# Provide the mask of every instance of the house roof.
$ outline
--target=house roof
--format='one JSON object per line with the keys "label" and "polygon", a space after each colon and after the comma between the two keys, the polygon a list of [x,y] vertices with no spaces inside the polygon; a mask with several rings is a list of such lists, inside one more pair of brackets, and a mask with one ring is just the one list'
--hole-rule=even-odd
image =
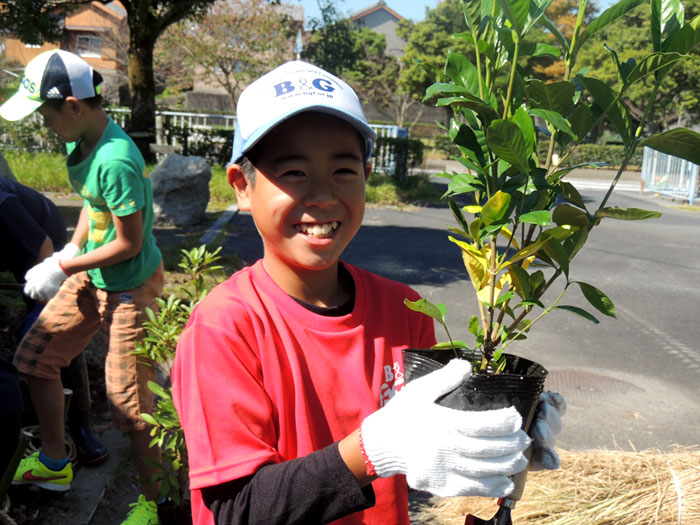
{"label": "house roof", "polygon": [[354,21],[370,14],[377,11],[381,10],[385,11],[397,19],[397,21],[405,18],[403,17],[387,6],[385,0],[380,0],[372,5],[368,7],[355,12],[350,15],[350,20]]}

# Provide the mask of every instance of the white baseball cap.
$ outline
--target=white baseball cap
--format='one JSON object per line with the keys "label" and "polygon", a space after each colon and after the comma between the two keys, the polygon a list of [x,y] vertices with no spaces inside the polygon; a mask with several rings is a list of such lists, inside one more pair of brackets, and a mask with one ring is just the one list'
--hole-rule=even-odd
{"label": "white baseball cap", "polygon": [[62,50],[52,50],[40,54],[29,62],[25,69],[24,76],[18,91],[0,107],[0,116],[6,120],[17,121],[29,115],[37,109],[48,99],[64,99],[70,96],[80,99],[90,98],[100,93],[99,85],[102,81],[102,76],[85,61],[72,53]]}
{"label": "white baseball cap", "polygon": [[267,73],[249,85],[241,94],[237,104],[236,123],[231,163],[235,163],[272,129],[292,116],[307,111],[316,111],[337,116],[352,125],[362,136],[365,146],[365,159],[369,159],[376,133],[368,124],[357,95],[349,85],[339,78],[311,64],[301,61],[290,61]]}

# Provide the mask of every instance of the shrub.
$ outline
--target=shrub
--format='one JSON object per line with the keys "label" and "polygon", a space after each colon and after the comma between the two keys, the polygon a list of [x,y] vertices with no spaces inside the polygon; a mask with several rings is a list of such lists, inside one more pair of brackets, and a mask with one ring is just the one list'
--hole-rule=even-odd
{"label": "shrub", "polygon": [[373,154],[374,166],[393,166],[393,174],[396,178],[401,179],[405,178],[409,169],[417,167],[423,162],[423,155],[424,145],[420,140],[403,137],[378,137]]}
{"label": "shrub", "polygon": [[193,129],[189,127],[184,127],[169,125],[166,120],[164,123],[164,132],[167,142],[170,143],[174,140],[182,146],[181,154],[187,156],[201,156],[207,159],[210,164],[219,165],[223,165],[227,164],[231,157],[234,129],[217,128],[209,129]]}
{"label": "shrub", "polygon": [[[609,145],[591,144],[580,144],[562,163],[563,166],[570,166],[601,161],[609,163],[612,167],[619,167],[622,163],[625,156],[625,147],[621,145],[607,144]],[[643,158],[643,148],[637,148],[629,161],[628,168],[634,166],[641,167]]]}
{"label": "shrub", "polygon": [[[214,265],[219,258],[220,247],[210,253],[204,245],[189,250],[182,250],[183,256],[179,266],[187,276],[186,281],[173,293],[166,298],[157,298],[158,312],[147,311],[149,320],[143,324],[147,335],[138,345],[134,355],[145,357],[153,361],[157,367],[164,368],[169,382],[170,370],[174,359],[177,342],[194,306],[203,299],[216,282],[210,275],[223,267]],[[158,398],[152,414],[142,414],[143,419],[152,425],[150,446],[159,446],[162,454],[162,464],[150,461],[149,466],[158,470],[151,481],[161,481],[161,490],[160,499],[165,498],[178,506],[182,505],[188,469],[186,449],[183,432],[172,398],[172,389],[169,385],[149,382],[149,387]]]}

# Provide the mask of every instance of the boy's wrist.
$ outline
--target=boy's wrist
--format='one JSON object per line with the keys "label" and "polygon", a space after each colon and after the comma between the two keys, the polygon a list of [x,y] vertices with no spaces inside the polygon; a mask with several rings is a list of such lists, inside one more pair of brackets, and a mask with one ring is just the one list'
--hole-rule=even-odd
{"label": "boy's wrist", "polygon": [[360,487],[365,487],[374,481],[378,477],[373,471],[373,467],[370,467],[371,463],[366,463],[366,457],[362,448],[359,428],[338,443],[338,449],[342,459],[348,468],[353,474],[357,480]]}
{"label": "boy's wrist", "polygon": [[71,276],[71,272],[65,268],[65,267],[62,261],[60,260],[59,259],[58,264],[59,268],[61,269],[66,276],[66,277],[70,277]]}

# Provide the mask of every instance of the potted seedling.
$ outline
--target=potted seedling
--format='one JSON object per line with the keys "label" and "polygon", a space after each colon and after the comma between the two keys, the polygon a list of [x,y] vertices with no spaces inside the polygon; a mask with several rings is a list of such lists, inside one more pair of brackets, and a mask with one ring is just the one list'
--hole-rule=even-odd
{"label": "potted seedling", "polygon": [[[635,208],[625,209],[607,206],[609,197],[636,148],[645,145],[696,163],[700,162],[700,135],[682,127],[644,137],[645,126],[652,119],[655,96],[669,70],[700,41],[700,16],[685,23],[683,5],[677,0],[650,0],[652,52],[639,61],[627,60],[607,45],[599,51],[608,53],[618,72],[618,84],[612,88],[594,76],[594,72],[576,72],[576,57],[594,34],[641,4],[643,0],[622,0],[584,26],[585,0],[580,0],[577,20],[572,33],[566,37],[546,15],[551,0],[466,0],[462,2],[466,31],[452,36],[467,41],[473,49],[469,57],[449,51],[444,71],[434,71],[438,81],[427,89],[425,99],[452,110],[453,115],[445,131],[460,153],[455,157],[464,170],[442,175],[450,180],[445,196],[456,220],[449,228],[449,240],[460,250],[468,278],[475,292],[475,313],[464,320],[474,340],[469,343],[449,339],[432,349],[408,350],[404,356],[407,380],[440,367],[455,356],[473,360],[473,381],[440,402],[461,408],[477,410],[516,405],[528,426],[547,372],[542,366],[504,351],[514,342],[523,341],[542,317],[556,310],[571,312],[596,323],[598,314],[615,317],[613,301],[593,284],[574,280],[569,272],[574,258],[585,245],[591,231],[604,219],[638,220],[659,217],[658,213]],[[621,137],[625,154],[616,177],[597,209],[588,209],[578,190],[566,178],[576,166],[563,167],[565,161],[590,132],[606,120]],[[560,81],[546,83],[531,76],[522,66],[525,58],[546,55],[564,62],[566,72]],[[636,122],[623,101],[629,86],[644,81],[654,86],[644,115]],[[447,328],[444,306],[421,300],[405,302],[409,308],[425,313]],[[592,308],[586,309],[561,303],[566,291],[578,288]],[[542,25],[553,38],[543,42],[533,41],[532,28]],[[523,486],[517,488],[511,499],[519,499]]]}

